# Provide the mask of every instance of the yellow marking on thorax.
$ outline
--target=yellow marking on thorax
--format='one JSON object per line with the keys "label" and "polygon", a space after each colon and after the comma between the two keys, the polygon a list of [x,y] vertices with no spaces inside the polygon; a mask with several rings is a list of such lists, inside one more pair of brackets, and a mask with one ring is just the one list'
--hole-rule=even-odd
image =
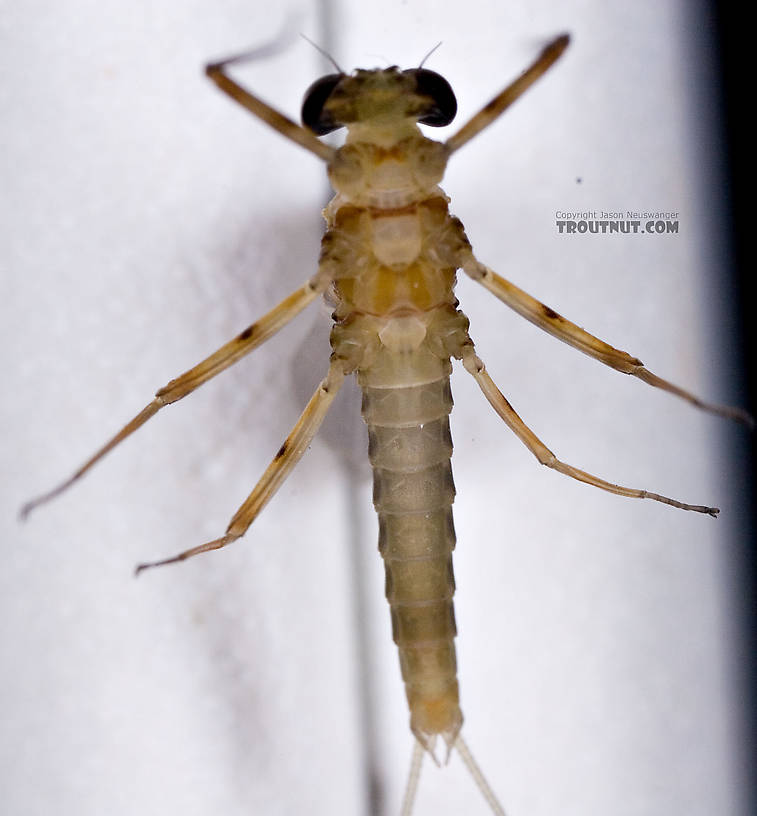
{"label": "yellow marking on thorax", "polygon": [[377,316],[409,311],[426,311],[454,302],[455,263],[442,251],[450,222],[446,196],[439,191],[426,198],[395,208],[362,207],[336,199],[327,208],[329,223],[334,231],[324,245],[326,256],[334,259],[339,268],[335,275],[334,294],[338,302],[337,311],[340,317],[355,312]]}

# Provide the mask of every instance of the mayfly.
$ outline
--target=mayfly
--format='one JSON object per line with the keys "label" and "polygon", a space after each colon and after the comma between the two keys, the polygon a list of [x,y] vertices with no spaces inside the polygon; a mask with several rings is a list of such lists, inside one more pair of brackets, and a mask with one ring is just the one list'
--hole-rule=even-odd
{"label": "mayfly", "polygon": [[[265,342],[322,294],[334,305],[329,370],[278,452],[221,537],[161,560],[138,565],[137,572],[224,547],[242,536],[308,448],[346,376],[354,373],[363,392],[362,415],[368,428],[369,456],[374,472],[374,504],[379,517],[379,548],[385,562],[387,599],[406,692],[415,747],[402,813],[411,814],[424,753],[444,761],[454,749],[461,755],[494,814],[505,813],[462,740],[455,648],[454,583],[451,554],[456,542],[451,509],[455,493],[450,462],[452,447],[448,418],[453,406],[449,382],[453,359],[460,360],[498,415],[542,464],[585,483],[619,495],[650,499],[681,509],[717,516],[718,508],[689,504],[649,491],[616,485],[559,460],[521,419],[487,373],[469,333],[469,324],[455,297],[456,272],[461,270],[522,316],[550,334],[607,365],[675,395],[704,410],[750,423],[750,417],[738,409],[709,404],[650,372],[640,360],[596,338],[493,272],[476,258],[460,221],[449,213],[449,200],[439,186],[449,157],[491,124],[562,56],[570,39],[564,34],[548,44],[530,66],[444,143],[428,139],[417,125],[446,126],[455,118],[457,103],[450,85],[439,74],[422,67],[406,70],[395,67],[330,74],[314,82],[304,97],[301,127],[239,85],[226,69],[253,58],[257,52],[247,52],[207,66],[206,75],[223,91],[272,128],[326,162],[335,196],[324,211],[326,222],[317,272],[299,289],[209,357],[159,390],[152,401],[65,482],[22,507],[23,516],[68,488],[106,454],[165,406],[176,402]],[[317,138],[345,126],[348,131],[343,146],[334,147]],[[438,738],[444,742],[445,756],[436,757]]]}

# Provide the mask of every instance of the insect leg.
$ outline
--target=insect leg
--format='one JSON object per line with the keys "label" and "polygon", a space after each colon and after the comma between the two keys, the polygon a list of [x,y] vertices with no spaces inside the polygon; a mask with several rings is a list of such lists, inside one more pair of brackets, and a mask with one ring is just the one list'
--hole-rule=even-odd
{"label": "insect leg", "polygon": [[448,139],[445,143],[450,153],[454,152],[491,124],[519,97],[558,60],[569,44],[570,38],[568,34],[562,34],[545,47],[537,59],[515,80],[495,97],[477,113],[456,133]]}
{"label": "insect leg", "polygon": [[476,260],[471,254],[462,265],[465,272],[519,314],[543,330],[591,357],[623,373],[632,375],[652,386],[676,395],[702,410],[738,421],[750,427],[754,426],[754,420],[747,412],[739,408],[708,403],[685,390],[657,376],[647,369],[640,360],[610,345],[590,334]]}
{"label": "insect leg", "polygon": [[205,71],[207,76],[226,94],[282,135],[313,153],[321,159],[327,162],[331,161],[335,153],[334,148],[322,142],[311,132],[302,127],[242,87],[225,72],[226,66],[256,59],[259,55],[259,49],[255,49],[206,66]]}
{"label": "insect leg", "polygon": [[471,344],[463,349],[463,365],[474,377],[485,396],[496,412],[523,443],[536,457],[540,463],[580,481],[618,495],[636,498],[648,498],[678,508],[708,514],[714,517],[720,512],[718,508],[684,503],[674,499],[644,490],[625,487],[608,482],[561,461],[551,452],[521,419],[501,392],[486,371],[483,362],[476,355]]}
{"label": "insect leg", "polygon": [[326,377],[317,388],[294,427],[253,490],[231,520],[224,535],[220,538],[189,549],[175,556],[155,562],[139,564],[136,569],[137,574],[145,569],[181,561],[201,553],[222,548],[240,537],[244,534],[265,505],[275,493],[300,459],[317,432],[344,380],[343,364],[339,361],[333,361]]}
{"label": "insect leg", "polygon": [[61,494],[85,474],[93,465],[145,423],[163,407],[179,400],[259,346],[289,322],[324,290],[328,284],[328,278],[317,274],[301,288],[286,298],[266,315],[246,329],[203,361],[157,391],[154,399],[136,416],[77,470],[73,475],[50,491],[31,500],[22,506],[20,513],[22,519],[26,519],[34,509]]}

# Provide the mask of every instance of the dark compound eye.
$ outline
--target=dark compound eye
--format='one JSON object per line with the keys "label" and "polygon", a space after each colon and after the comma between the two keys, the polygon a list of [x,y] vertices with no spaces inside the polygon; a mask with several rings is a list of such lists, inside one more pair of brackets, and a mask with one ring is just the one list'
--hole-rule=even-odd
{"label": "dark compound eye", "polygon": [[430,97],[433,103],[425,114],[418,119],[420,123],[436,127],[446,126],[453,121],[457,110],[457,102],[453,91],[447,80],[439,74],[427,69],[420,68],[406,70],[404,73],[414,75],[417,86],[417,92],[423,96]]}
{"label": "dark compound eye", "polygon": [[343,74],[331,74],[316,80],[305,93],[301,112],[301,119],[304,126],[319,136],[327,134],[341,127],[340,123],[334,121],[332,117],[323,110],[326,102],[336,86],[344,76]]}

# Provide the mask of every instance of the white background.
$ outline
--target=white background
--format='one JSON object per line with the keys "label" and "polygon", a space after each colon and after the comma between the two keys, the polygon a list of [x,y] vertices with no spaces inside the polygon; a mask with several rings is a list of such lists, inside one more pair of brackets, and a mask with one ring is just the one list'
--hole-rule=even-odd
{"label": "white background", "polygon": [[[3,47],[2,128],[3,427],[0,808],[8,815],[397,814],[412,742],[385,601],[357,395],[346,389],[312,448],[244,540],[224,551],[132,580],[132,567],[218,536],[285,436],[327,367],[328,309],[316,305],[253,356],[154,419],[70,492],[19,526],[17,506],[62,478],[149,401],[154,390],[216,348],[294,289],[315,270],[326,185],[322,165],[254,120],[203,79],[202,63],[275,38],[287,14],[259,1],[38,0],[0,4]],[[601,365],[536,330],[470,281],[460,281],[459,296],[480,355],[516,410],[561,458],[607,479],[723,508],[720,521],[606,494],[541,468],[500,422],[461,367],[454,379],[459,662],[465,736],[511,816],[722,816],[739,813],[739,751],[729,552],[737,530],[739,489],[729,482],[724,423]],[[568,30],[574,39],[565,57],[500,121],[454,156],[444,185],[480,259],[580,325],[644,360],[653,371],[716,401],[736,399],[728,377],[716,223],[718,150],[711,133],[707,27],[684,2],[397,2],[345,3],[302,7],[291,26],[329,47],[343,67],[414,66],[441,39],[427,66],[446,75],[459,95],[459,126],[532,60],[550,37]],[[309,45],[297,40],[280,55],[236,72],[259,94],[296,118],[303,90],[329,68]],[[555,209],[677,210],[679,236],[559,236]],[[418,816],[487,812],[456,756],[441,773],[427,764],[416,808]],[[369,810],[368,775],[379,795]]]}

